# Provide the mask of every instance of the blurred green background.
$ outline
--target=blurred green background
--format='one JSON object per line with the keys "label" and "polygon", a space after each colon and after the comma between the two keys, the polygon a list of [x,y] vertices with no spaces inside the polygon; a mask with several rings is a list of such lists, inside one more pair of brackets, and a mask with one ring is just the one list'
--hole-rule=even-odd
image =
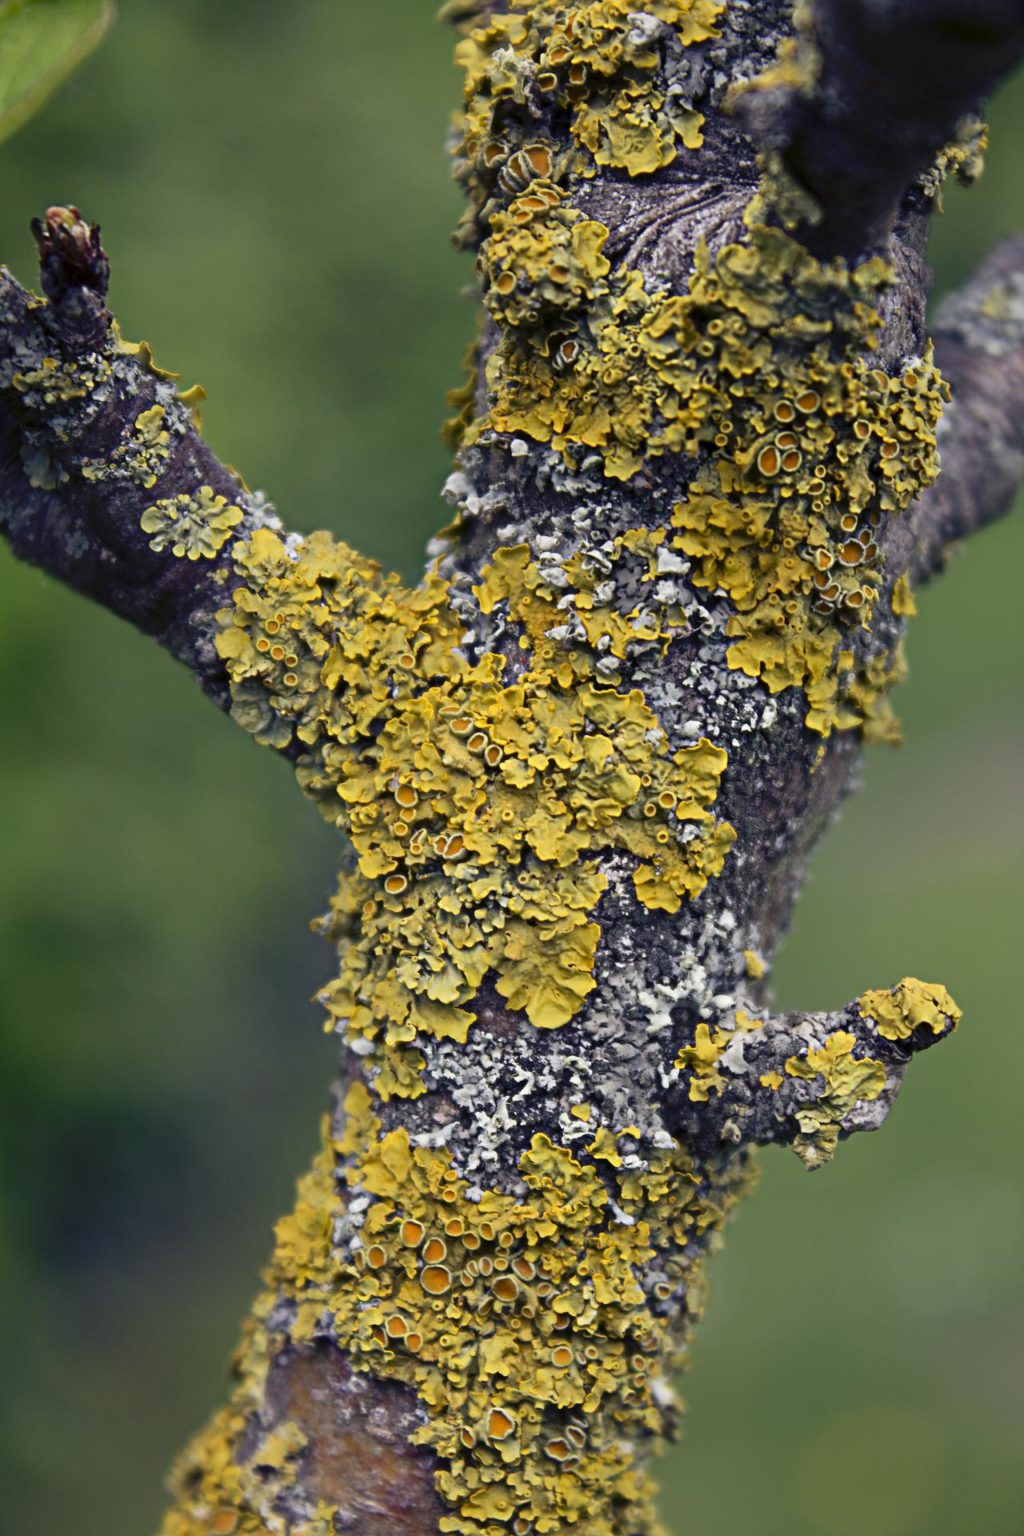
{"label": "blurred green background", "polygon": [[[0,550],[0,967],[0,1526],[7,1535],[145,1536],[158,1523],[167,1461],[222,1395],[225,1364],[276,1219],[314,1146],[334,1054],[306,997],[330,974],[331,954],[304,927],[324,902],[336,860],[331,838],[280,766],[195,696],[190,679],[151,645]],[[909,643],[913,676],[901,699],[908,745],[869,757],[866,786],[819,852],[776,978],[780,1006],[826,1008],[907,973],[947,982],[967,1013],[961,1033],[917,1064],[885,1133],[846,1144],[832,1167],[809,1178],[790,1154],[765,1156],[763,1185],[728,1235],[685,1391],[690,1411],[685,1440],[664,1462],[665,1510],[678,1536],[756,1530],[768,1536],[1008,1536],[1024,1528],[1023,1184],[1019,1134],[1022,821],[1019,805],[1022,529],[1018,518],[979,537],[924,599]],[[327,526],[411,575],[443,511],[435,496],[448,464],[435,432],[471,329],[470,267],[447,243],[460,208],[441,145],[458,84],[431,1],[126,0],[114,36],[42,116],[1,151],[0,257],[32,281],[29,216],[67,199],[101,222],[114,265],[113,302],[128,336],[149,338],[161,362],[209,388],[206,430],[215,448],[273,496],[293,527]],[[989,172],[970,195],[952,189],[933,244],[939,292],[958,282],[994,239],[1023,222],[1024,88],[1019,80],[995,102]]]}

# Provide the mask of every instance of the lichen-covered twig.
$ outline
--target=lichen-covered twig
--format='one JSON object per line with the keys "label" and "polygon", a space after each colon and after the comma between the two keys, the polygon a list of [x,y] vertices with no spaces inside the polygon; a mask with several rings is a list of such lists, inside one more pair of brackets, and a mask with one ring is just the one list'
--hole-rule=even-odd
{"label": "lichen-covered twig", "polygon": [[891,989],[867,992],[838,1013],[764,1017],[741,1010],[727,1028],[699,1027],[693,1045],[683,1048],[676,1064],[683,1069],[674,1102],[680,1138],[690,1146],[730,1140],[736,1143],[792,1145],[807,1167],[818,1168],[830,1159],[840,1138],[854,1132],[879,1128],[891,1107],[912,1054],[942,1039],[957,1023],[961,1014],[944,989],[907,978]]}
{"label": "lichen-covered twig", "polygon": [[[954,89],[936,6],[823,4],[818,68],[776,0],[509,0],[502,5],[449,4],[467,82],[454,165],[470,202],[459,239],[476,251],[486,320],[450,434],[460,453],[445,493],[456,514],[422,583],[410,589],[326,533],[289,537],[204,449],[173,386],[108,326],[99,242],[71,210],[54,212],[40,232],[48,306],[0,279],[0,523],[15,549],[159,635],[254,738],[291,758],[301,787],[345,838],[340,887],[320,928],[338,947],[338,971],[321,998],[343,1048],[342,1080],[318,1159],[285,1221],[239,1351],[231,1399],[180,1459],[164,1536],[580,1536],[646,1536],[657,1529],[647,1466],[676,1417],[670,1382],[699,1313],[704,1264],[750,1176],[755,1145],[784,1142],[817,1168],[846,1134],[881,1124],[912,1053],[949,1033],[959,1014],[944,988],[911,979],[865,993],[838,1014],[770,1015],[764,990],[809,849],[849,786],[862,743],[897,734],[887,695],[900,670],[912,584],[947,538],[995,512],[1017,463],[1007,449],[997,493],[915,517],[937,475],[946,385],[924,331],[924,217],[946,170],[968,160],[956,142],[910,184],[963,105],[1013,57],[1014,27],[971,39]],[[957,392],[943,475],[961,475],[960,421],[992,392],[955,354],[988,355],[993,288],[944,321]],[[869,21],[895,44],[908,89],[890,157],[849,109],[881,74],[877,101],[891,102],[893,61],[856,52]],[[910,15],[925,16],[934,98],[906,70]],[[811,124],[825,125],[817,160],[807,147]]]}
{"label": "lichen-covered twig", "polygon": [[110,609],[165,645],[219,703],[227,704],[226,678],[212,645],[212,614],[223,601],[232,535],[274,519],[270,509],[217,460],[196,429],[202,390],[178,391],[175,376],[156,367],[147,345],[125,342],[105,306],[109,270],[98,235],[73,209],[54,207],[35,226],[45,301],[25,291],[5,269],[0,269],[0,530],[15,553]]}

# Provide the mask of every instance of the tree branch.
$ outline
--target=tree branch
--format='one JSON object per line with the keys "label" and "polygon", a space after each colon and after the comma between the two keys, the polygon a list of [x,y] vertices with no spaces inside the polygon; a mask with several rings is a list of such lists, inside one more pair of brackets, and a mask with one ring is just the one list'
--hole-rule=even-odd
{"label": "tree branch", "polygon": [[963,116],[975,110],[1024,52],[1024,3],[1020,0],[819,0],[804,10],[799,42],[778,69],[738,97],[739,108],[750,133],[765,149],[780,152],[789,171],[814,200],[815,212],[799,223],[800,236],[818,256],[854,256],[884,244],[914,179],[928,168]]}
{"label": "tree branch", "polygon": [[279,526],[272,509],[217,460],[196,429],[194,409],[202,393],[178,394],[173,376],[156,367],[147,347],[124,343],[106,307],[108,267],[98,235],[73,209],[53,208],[35,226],[46,299],[40,301],[0,268],[0,530],[15,554],[111,610],[157,640],[191,669],[206,692],[223,708],[229,703],[224,666],[213,647],[213,612],[224,604],[232,539],[263,525]]}

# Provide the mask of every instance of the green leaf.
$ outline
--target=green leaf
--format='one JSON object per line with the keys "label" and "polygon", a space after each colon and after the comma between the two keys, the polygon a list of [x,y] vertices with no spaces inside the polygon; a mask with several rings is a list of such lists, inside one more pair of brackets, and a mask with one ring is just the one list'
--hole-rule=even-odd
{"label": "green leaf", "polygon": [[115,10],[114,0],[0,0],[0,143],[32,116],[77,66],[96,47],[113,21]]}

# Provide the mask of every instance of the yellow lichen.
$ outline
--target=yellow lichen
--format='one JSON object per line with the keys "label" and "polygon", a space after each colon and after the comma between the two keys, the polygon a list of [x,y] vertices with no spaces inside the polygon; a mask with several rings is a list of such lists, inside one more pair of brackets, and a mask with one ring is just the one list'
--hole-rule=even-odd
{"label": "yellow lichen", "polygon": [[180,377],[177,373],[164,369],[156,364],[152,348],[147,340],[133,342],[126,339],[121,332],[119,323],[115,320],[112,324],[112,329],[115,352],[134,359],[148,372],[160,379],[175,383]]}
{"label": "yellow lichen", "polygon": [[446,392],[445,401],[454,413],[443,422],[440,435],[446,446],[454,453],[461,447],[466,432],[474,417],[479,363],[478,343],[475,339],[467,348],[463,358],[464,378],[462,383]]}
{"label": "yellow lichen", "polygon": [[212,490],[208,485],[202,485],[192,495],[184,493],[158,501],[146,509],[140,520],[141,529],[152,536],[150,546],[157,553],[169,548],[176,557],[192,560],[213,558],[228,541],[232,531],[242,520],[243,514],[240,508]]}
{"label": "yellow lichen", "polygon": [[[498,320],[511,327],[556,326],[560,316],[578,312],[595,302],[611,265],[601,252],[609,230],[568,206],[565,194],[547,180],[537,180],[491,221],[492,234],[480,253],[486,303]],[[556,352],[555,367],[562,361],[562,352]]]}
{"label": "yellow lichen", "polygon": [[727,1031],[716,1030],[713,1036],[707,1023],[701,1023],[697,1026],[693,1045],[681,1048],[674,1063],[675,1068],[689,1073],[689,1099],[694,1102],[707,1102],[712,1092],[720,1093],[725,1085],[725,1079],[717,1068],[717,1062],[729,1041],[730,1037]]}
{"label": "yellow lichen", "polygon": [[914,617],[917,612],[917,606],[906,573],[899,576],[894,584],[891,601],[892,612],[899,617]]}
{"label": "yellow lichen", "polygon": [[945,987],[909,977],[902,980],[893,988],[868,991],[858,1000],[861,1017],[875,1021],[879,1035],[894,1041],[908,1039],[917,1028],[927,1027],[936,1036],[945,1034],[959,1022],[962,1014]]}
{"label": "yellow lichen", "polygon": [[109,381],[111,369],[109,360],[100,354],[88,353],[80,358],[61,359],[53,356],[44,356],[36,366],[14,373],[10,384],[24,398],[27,405],[40,412],[52,413],[62,405],[88,398]]}
{"label": "yellow lichen", "polygon": [[932,165],[919,175],[918,184],[926,195],[934,199],[938,210],[942,211],[942,186],[949,176],[954,175],[962,185],[971,186],[984,171],[985,152],[988,147],[988,125],[974,113],[963,116],[958,122],[953,139],[940,149]]}
{"label": "yellow lichen", "polygon": [[131,432],[113,452],[101,458],[86,461],[82,466],[82,475],[89,480],[100,480],[110,477],[124,476],[142,488],[151,490],[166,468],[170,453],[170,433],[167,426],[167,414],[164,406],[157,404],[139,413],[135,420]]}
{"label": "yellow lichen", "polygon": [[[238,1356],[237,1387],[231,1402],[217,1413],[172,1469],[171,1483],[183,1492],[163,1523],[162,1536],[267,1536],[268,1530],[283,1533],[295,1529],[283,1511],[287,1506],[279,1501],[291,1491],[306,1448],[305,1438],[296,1425],[284,1419],[271,1431],[254,1429],[273,1349],[264,1324],[274,1300],[273,1290],[258,1298],[247,1324]],[[298,1299],[291,1335],[298,1343],[312,1335],[320,1309],[302,1300],[312,1288],[327,1287],[336,1268],[330,1251],[334,1201],[334,1149],[326,1143],[305,1178],[300,1182],[295,1212],[277,1224],[274,1269],[265,1277],[276,1284],[279,1274],[289,1274],[289,1293]],[[301,1526],[302,1536],[331,1536],[333,1521],[321,1506]],[[244,1440],[247,1455],[238,1453]]]}
{"label": "yellow lichen", "polygon": [[[629,0],[578,5],[515,2],[506,13],[463,16],[467,36],[457,52],[468,79],[458,166],[474,207],[485,299],[500,330],[487,366],[488,412],[464,429],[469,443],[497,430],[549,443],[573,465],[596,451],[611,479],[630,479],[654,456],[679,452],[705,459],[676,512],[676,546],[695,559],[695,582],[724,592],[734,604],[727,661],[776,692],[798,686],[808,696],[807,725],[822,734],[865,725],[873,737],[892,737],[895,728],[877,701],[896,674],[876,662],[872,678],[845,634],[866,634],[878,588],[880,535],[885,519],[904,510],[936,473],[935,429],[944,393],[928,357],[893,376],[872,366],[882,293],[893,277],[884,261],[822,263],[772,222],[813,221],[814,210],[795,203],[778,166],[764,165],[764,186],[747,211],[747,237],[712,256],[700,248],[687,293],[673,295],[605,257],[608,229],[570,204],[571,176],[589,167],[526,124],[535,90],[569,110],[572,143],[602,163],[648,172],[699,140],[698,115],[673,98],[686,121],[666,121],[657,31],[671,26],[684,45],[713,35],[717,5],[664,3],[648,8],[641,26]],[[797,39],[785,42],[777,66],[743,88],[812,90],[818,66],[809,11],[799,7]]]}
{"label": "yellow lichen", "polygon": [[902,646],[898,644],[894,651],[876,656],[842,678],[842,701],[845,708],[851,710],[860,724],[863,740],[869,745],[884,743],[898,745],[902,739],[901,726],[889,700],[890,690],[906,678],[907,668]]}
{"label": "yellow lichen", "polygon": [[743,956],[747,978],[757,982],[765,977],[767,969],[765,961],[757,952],[751,949],[744,949]]}
{"label": "yellow lichen", "polygon": [[[704,1163],[679,1145],[653,1150],[635,1127],[603,1123],[600,1103],[562,1102],[575,1153],[538,1131],[518,1160],[518,1193],[469,1186],[447,1153],[382,1126],[379,1107],[426,1091],[422,1070],[436,1040],[466,1041],[484,983],[537,1028],[558,1028],[579,1015],[596,983],[602,895],[627,860],[639,904],[674,914],[720,872],[736,834],[715,812],[727,754],[707,738],[676,751],[643,693],[616,685],[631,660],[663,656],[689,629],[672,571],[725,607],[726,662],[773,692],[802,689],[810,729],[892,732],[885,696],[902,665],[897,651],[873,643],[869,623],[882,582],[881,533],[932,478],[943,386],[928,357],[891,374],[872,366],[888,266],[821,263],[778,225],[811,215],[770,162],[741,240],[697,255],[683,293],[608,259],[609,229],[573,205],[572,188],[602,165],[637,176],[699,146],[703,119],[669,77],[667,51],[715,36],[719,0],[511,1],[499,10],[457,0],[467,97],[456,152],[488,314],[487,410],[474,421],[477,376],[459,393],[452,439],[474,445],[508,433],[550,445],[568,465],[624,482],[676,454],[675,510],[659,502],[652,523],[539,560],[525,544],[497,548],[472,587],[450,588],[436,571],[411,590],[325,533],[286,540],[263,528],[237,540],[218,636],[236,719],[258,739],[290,754],[302,786],[355,850],[321,930],[338,942],[341,968],[321,999],[362,1060],[341,1140],[328,1140],[291,1216],[278,1225],[275,1256],[241,1351],[235,1400],[185,1456],[166,1536],[328,1535],[333,1510],[299,1500],[305,1441],[295,1425],[258,1426],[268,1361],[331,1341],[359,1373],[411,1387],[426,1418],[413,1440],[437,1455],[442,1531],[453,1536],[631,1536],[656,1529],[645,1465],[666,1425],[666,1386],[700,1302],[702,1257],[750,1173],[732,1144]],[[800,1125],[795,1147],[811,1168],[828,1159],[851,1116],[886,1089],[886,1068],[842,1029],[758,1078]],[[727,1094],[731,1040],[766,1023],[738,1009],[731,1030],[700,1023],[673,1063],[695,1105]],[[940,1034],[954,1015],[946,994],[909,981],[860,1001],[881,1036],[899,1041],[921,1024]],[[141,525],[181,558],[217,553],[238,521],[182,532],[174,504],[156,503]],[[135,422],[134,474],[150,474],[165,446],[156,414]],[[891,593],[897,617],[912,605],[905,581]],[[476,599],[481,631],[466,635],[465,605]],[[747,977],[760,980],[765,962],[746,950]],[[78,386],[46,374],[32,388]],[[502,655],[480,637],[502,634]]]}
{"label": "yellow lichen", "polygon": [[813,95],[821,75],[822,59],[815,37],[813,0],[794,0],[792,11],[794,35],[781,38],[774,62],[756,76],[733,83],[725,94],[725,110],[732,111],[744,96],[754,93],[785,91],[809,97]]}
{"label": "yellow lichen", "polygon": [[860,1104],[876,1099],[886,1086],[886,1073],[883,1063],[869,1056],[854,1057],[856,1038],[850,1031],[838,1030],[829,1035],[822,1046],[788,1058],[785,1064],[786,1074],[813,1083],[820,1075],[824,1080],[823,1090],[814,1102],[799,1109],[796,1116],[801,1132],[793,1142],[794,1149],[808,1168],[815,1169],[830,1159],[838,1143],[842,1121]]}

